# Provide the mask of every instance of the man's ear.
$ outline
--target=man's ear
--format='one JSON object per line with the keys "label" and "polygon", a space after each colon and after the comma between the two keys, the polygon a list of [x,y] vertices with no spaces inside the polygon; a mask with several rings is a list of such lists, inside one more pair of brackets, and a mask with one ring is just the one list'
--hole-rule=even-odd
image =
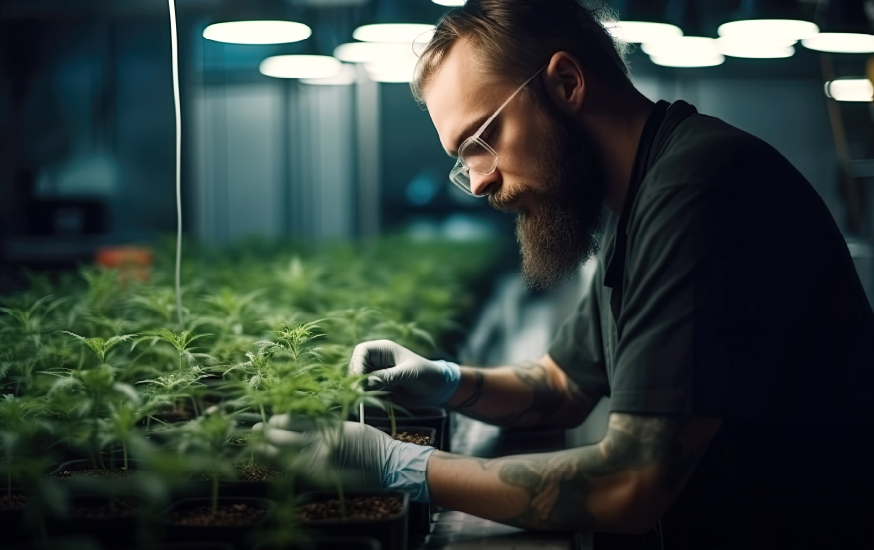
{"label": "man's ear", "polygon": [[584,74],[580,64],[573,56],[566,52],[560,51],[553,55],[544,72],[544,85],[549,96],[556,105],[564,112],[571,114],[578,112],[582,107],[586,91]]}

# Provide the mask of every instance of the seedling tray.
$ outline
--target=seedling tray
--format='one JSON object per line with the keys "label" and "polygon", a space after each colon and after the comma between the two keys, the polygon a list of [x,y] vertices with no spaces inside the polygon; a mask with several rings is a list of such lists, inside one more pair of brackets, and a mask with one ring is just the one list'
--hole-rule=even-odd
{"label": "seedling tray", "polygon": [[[313,532],[314,536],[371,537],[379,541],[384,550],[407,550],[408,540],[408,533],[409,495],[403,492],[387,490],[381,491],[351,491],[344,493],[347,500],[358,497],[386,496],[400,498],[402,502],[401,511],[395,515],[381,520],[344,520],[340,519],[320,520],[302,520],[301,524],[305,528]],[[337,499],[337,492],[312,492],[303,494],[298,498],[298,505],[302,506],[311,503]]]}

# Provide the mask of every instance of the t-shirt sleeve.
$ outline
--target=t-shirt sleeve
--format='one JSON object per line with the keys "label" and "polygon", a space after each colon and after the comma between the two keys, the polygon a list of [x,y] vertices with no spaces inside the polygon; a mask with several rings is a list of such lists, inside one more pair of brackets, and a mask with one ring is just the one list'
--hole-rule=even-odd
{"label": "t-shirt sleeve", "polygon": [[[600,275],[597,265],[583,268],[583,281],[584,294],[575,312],[563,322],[548,349],[548,353],[567,375],[590,394],[597,395],[609,395],[609,387],[603,345],[600,309],[598,299]],[[599,261],[593,258],[592,262]]]}
{"label": "t-shirt sleeve", "polygon": [[720,202],[719,184],[689,183],[656,190],[639,197],[629,225],[624,288],[619,318],[616,325],[618,338],[611,387],[611,410],[615,412],[662,414],[688,414],[719,415],[724,405],[728,371],[726,343],[726,254],[723,236],[726,230]]}

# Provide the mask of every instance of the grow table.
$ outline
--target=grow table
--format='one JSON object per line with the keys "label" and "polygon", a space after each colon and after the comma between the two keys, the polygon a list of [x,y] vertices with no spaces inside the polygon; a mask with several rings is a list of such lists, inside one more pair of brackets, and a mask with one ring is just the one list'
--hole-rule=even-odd
{"label": "grow table", "polygon": [[[480,550],[529,550],[582,550],[591,548],[589,535],[578,535],[563,533],[534,532],[504,525],[459,512],[445,511],[439,513],[433,530],[419,550],[443,550],[476,548]],[[454,453],[490,458],[512,454],[557,451],[565,448],[565,431],[560,429],[545,431],[508,431],[465,417],[453,414],[452,448]]]}

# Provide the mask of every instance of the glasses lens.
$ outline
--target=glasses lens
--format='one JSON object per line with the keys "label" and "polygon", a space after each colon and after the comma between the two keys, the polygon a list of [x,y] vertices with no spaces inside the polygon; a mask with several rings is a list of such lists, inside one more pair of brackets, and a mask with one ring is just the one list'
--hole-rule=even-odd
{"label": "glasses lens", "polygon": [[462,163],[460,158],[450,173],[450,180],[457,186],[468,194],[472,196],[471,185],[468,168]]}
{"label": "glasses lens", "polygon": [[497,155],[493,149],[480,139],[471,139],[462,148],[459,154],[462,161],[473,171],[482,175],[489,175],[495,171],[497,160]]}

